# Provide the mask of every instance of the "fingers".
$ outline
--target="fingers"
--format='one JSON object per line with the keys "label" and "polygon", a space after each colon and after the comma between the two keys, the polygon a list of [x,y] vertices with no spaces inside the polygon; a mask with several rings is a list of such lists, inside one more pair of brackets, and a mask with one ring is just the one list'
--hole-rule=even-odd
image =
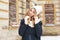
{"label": "fingers", "polygon": [[27,25],[28,24],[29,16],[26,16],[25,19],[25,24]]}

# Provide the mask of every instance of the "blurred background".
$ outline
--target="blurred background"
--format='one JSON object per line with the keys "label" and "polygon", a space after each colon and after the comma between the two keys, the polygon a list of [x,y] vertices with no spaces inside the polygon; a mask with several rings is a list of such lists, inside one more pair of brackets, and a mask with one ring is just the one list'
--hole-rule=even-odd
{"label": "blurred background", "polygon": [[[32,8],[33,6],[42,6],[40,7],[42,9],[42,11],[40,11],[40,14],[41,14],[41,18],[44,19],[42,21],[43,22],[43,25],[42,28],[43,28],[43,35],[42,36],[44,36],[43,38],[45,38],[45,36],[59,36],[60,35],[60,0],[0,0],[0,40],[20,40],[22,38],[19,36],[19,34],[18,34],[18,29],[19,29],[20,21],[22,18],[24,18],[25,15],[26,13],[26,11],[28,8]],[[55,37],[54,37],[55,38]],[[60,37],[59,38],[60,38]],[[43,40],[43,39],[42,39]],[[55,40],[56,40],[56,39]]]}

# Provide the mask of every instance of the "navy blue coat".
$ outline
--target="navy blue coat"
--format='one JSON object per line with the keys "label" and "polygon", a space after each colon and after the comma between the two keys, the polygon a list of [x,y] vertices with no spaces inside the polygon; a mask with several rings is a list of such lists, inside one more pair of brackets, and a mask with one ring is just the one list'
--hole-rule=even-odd
{"label": "navy blue coat", "polygon": [[30,27],[24,23],[24,19],[22,19],[20,24],[19,31],[19,35],[22,36],[22,40],[41,40],[41,38],[40,38],[42,34],[42,22],[41,21],[33,26],[36,26],[33,28]]}

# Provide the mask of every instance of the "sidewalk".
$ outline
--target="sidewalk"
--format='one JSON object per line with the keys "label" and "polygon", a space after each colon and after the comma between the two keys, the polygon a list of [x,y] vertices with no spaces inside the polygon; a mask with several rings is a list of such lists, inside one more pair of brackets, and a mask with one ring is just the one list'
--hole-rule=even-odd
{"label": "sidewalk", "polygon": [[[15,29],[1,29],[0,27],[0,40],[21,40],[21,36],[18,35],[18,27],[17,29],[13,28]],[[60,40],[60,36],[41,36],[41,40]]]}
{"label": "sidewalk", "polygon": [[60,36],[43,36],[42,35],[41,40],[60,40]]}

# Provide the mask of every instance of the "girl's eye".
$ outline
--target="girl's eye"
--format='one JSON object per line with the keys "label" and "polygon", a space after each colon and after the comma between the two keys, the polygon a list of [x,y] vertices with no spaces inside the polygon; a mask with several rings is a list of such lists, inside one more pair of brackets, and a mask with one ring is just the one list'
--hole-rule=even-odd
{"label": "girl's eye", "polygon": [[33,13],[35,13],[34,11]]}

